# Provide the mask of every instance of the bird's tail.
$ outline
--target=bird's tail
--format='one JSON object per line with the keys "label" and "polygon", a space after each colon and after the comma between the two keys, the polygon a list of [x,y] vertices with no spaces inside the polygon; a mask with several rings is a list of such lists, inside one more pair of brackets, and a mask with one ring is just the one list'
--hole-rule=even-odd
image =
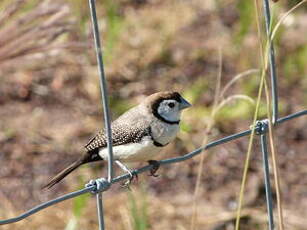
{"label": "bird's tail", "polygon": [[48,189],[50,188],[59,182],[65,177],[77,168],[83,164],[84,164],[84,161],[80,160],[77,160],[69,166],[63,170],[50,180],[50,182],[43,186],[42,189],[48,188]]}

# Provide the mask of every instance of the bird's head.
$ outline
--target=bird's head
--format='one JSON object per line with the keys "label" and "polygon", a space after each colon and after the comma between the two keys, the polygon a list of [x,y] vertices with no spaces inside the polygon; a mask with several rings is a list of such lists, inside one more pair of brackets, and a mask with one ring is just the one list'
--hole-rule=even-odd
{"label": "bird's head", "polygon": [[159,92],[151,95],[146,98],[146,102],[149,106],[154,116],[163,121],[170,123],[179,123],[182,110],[183,110],[191,106],[191,104],[186,100],[177,92],[166,91],[164,92]]}

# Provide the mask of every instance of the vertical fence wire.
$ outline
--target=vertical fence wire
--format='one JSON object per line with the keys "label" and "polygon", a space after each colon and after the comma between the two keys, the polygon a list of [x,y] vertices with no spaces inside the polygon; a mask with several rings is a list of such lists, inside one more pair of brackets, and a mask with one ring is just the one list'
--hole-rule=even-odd
{"label": "vertical fence wire", "polygon": [[[270,9],[269,0],[263,0],[263,5],[265,21],[266,32],[269,44],[269,54],[268,52],[269,60],[270,72],[271,84],[272,106],[272,124],[275,125],[278,120],[278,94],[277,77],[275,60],[275,56],[274,45],[271,36],[271,30],[272,22]],[[264,132],[260,135],[262,155],[263,157],[262,162],[263,160],[264,179],[266,195],[267,210],[269,230],[274,230],[273,206],[270,178],[269,167],[269,163],[267,141],[267,137],[266,133],[268,123],[262,122],[262,126]],[[267,112],[270,113],[270,111]]]}
{"label": "vertical fence wire", "polygon": [[264,177],[265,187],[266,196],[267,210],[268,218],[269,230],[274,230],[273,208],[272,196],[270,180],[269,164],[268,155],[267,138],[266,134],[261,134],[260,139],[261,143],[261,147],[263,159],[262,158],[263,162]]}
{"label": "vertical fence wire", "polygon": [[[105,77],[102,50],[100,42],[99,29],[97,17],[96,12],[96,0],[89,0],[89,4],[91,15],[91,22],[92,22],[96,53],[97,59],[98,69],[100,80],[100,85],[102,102],[103,106],[104,116],[104,121],[107,138],[108,160],[108,182],[111,183],[113,178],[113,162],[112,139],[112,133],[111,126],[108,100],[107,83]],[[102,192],[98,192],[96,195],[98,220],[99,226],[99,230],[105,230],[104,222],[103,203],[102,196]]]}
{"label": "vertical fence wire", "polygon": [[91,21],[93,26],[93,30],[95,45],[97,60],[99,74],[100,78],[100,82],[101,96],[103,104],[104,118],[105,128],[107,137],[108,157],[108,181],[111,182],[113,178],[113,157],[112,144],[112,140],[111,135],[112,137],[110,118],[108,99],[107,85],[105,77],[103,61],[102,53],[102,49],[100,44],[100,40],[98,22],[96,12],[96,1],[94,0],[89,0],[89,4],[91,15]]}
{"label": "vertical fence wire", "polygon": [[102,193],[100,192],[96,194],[97,208],[97,213],[99,226],[99,230],[103,230],[105,229],[104,220],[103,206]]}
{"label": "vertical fence wire", "polygon": [[263,0],[264,13],[265,19],[266,31],[269,43],[269,60],[270,68],[271,84],[272,104],[272,123],[274,126],[277,121],[278,117],[278,94],[277,81],[277,77],[275,59],[275,54],[273,42],[271,39],[271,18],[269,0]]}

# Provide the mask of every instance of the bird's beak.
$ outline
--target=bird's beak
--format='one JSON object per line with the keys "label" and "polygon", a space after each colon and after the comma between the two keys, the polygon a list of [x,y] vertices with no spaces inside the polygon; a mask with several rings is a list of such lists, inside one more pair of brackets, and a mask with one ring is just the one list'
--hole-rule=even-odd
{"label": "bird's beak", "polygon": [[190,103],[183,98],[181,98],[181,103],[179,105],[179,110],[182,110],[192,106]]}

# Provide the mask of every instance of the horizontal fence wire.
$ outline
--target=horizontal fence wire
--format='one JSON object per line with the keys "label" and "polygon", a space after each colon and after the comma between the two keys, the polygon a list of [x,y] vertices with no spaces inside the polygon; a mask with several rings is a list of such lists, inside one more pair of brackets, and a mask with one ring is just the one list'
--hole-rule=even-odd
{"label": "horizontal fence wire", "polygon": [[[8,224],[20,221],[48,207],[61,202],[81,195],[87,193],[93,193],[106,191],[110,188],[110,184],[114,184],[130,178],[130,174],[127,173],[120,176],[113,178],[112,182],[110,183],[103,178],[95,180],[88,184],[88,187],[59,197],[41,204],[31,209],[16,217],[4,220],[0,220],[0,225]],[[251,134],[252,129],[251,129],[219,139],[182,156],[159,161],[160,164],[163,165],[171,164],[181,162],[189,159],[201,153],[205,150],[237,139]],[[304,110],[278,119],[276,123],[278,128],[280,124],[293,119],[307,115],[307,110]],[[138,174],[148,171],[152,169],[152,165],[148,165],[141,168],[133,170],[133,173]],[[255,126],[256,132],[260,127]]]}

